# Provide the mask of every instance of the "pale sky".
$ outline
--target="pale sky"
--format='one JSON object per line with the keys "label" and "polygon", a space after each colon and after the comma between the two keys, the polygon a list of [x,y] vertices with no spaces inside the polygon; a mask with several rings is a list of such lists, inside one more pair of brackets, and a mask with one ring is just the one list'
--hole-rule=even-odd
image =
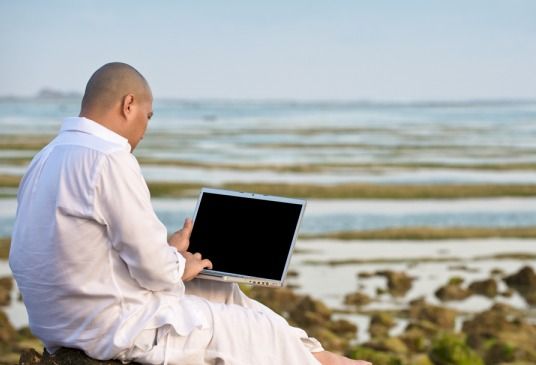
{"label": "pale sky", "polygon": [[536,0],[407,0],[401,1],[389,0],[324,0],[270,0],[114,1],[0,0],[0,95],[32,95],[44,87],[81,93],[91,73],[106,62],[119,61],[130,63],[145,75],[152,87],[154,96],[181,98],[378,100],[387,101],[536,98]]}

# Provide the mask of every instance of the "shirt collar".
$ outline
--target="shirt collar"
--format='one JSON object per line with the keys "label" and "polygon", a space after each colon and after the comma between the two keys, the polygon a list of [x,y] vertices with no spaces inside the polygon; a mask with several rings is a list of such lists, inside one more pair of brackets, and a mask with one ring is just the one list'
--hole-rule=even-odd
{"label": "shirt collar", "polygon": [[83,117],[70,117],[64,119],[61,127],[60,132],[71,131],[76,131],[89,134],[98,137],[107,141],[121,145],[128,146],[130,151],[131,147],[127,139],[102,125],[90,119]]}

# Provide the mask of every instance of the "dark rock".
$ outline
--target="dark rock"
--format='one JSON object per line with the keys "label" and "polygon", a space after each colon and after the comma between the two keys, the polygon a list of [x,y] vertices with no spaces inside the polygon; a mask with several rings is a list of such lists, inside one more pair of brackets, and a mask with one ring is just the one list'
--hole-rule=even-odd
{"label": "dark rock", "polygon": [[313,299],[309,296],[304,296],[289,313],[291,319],[296,322],[299,326],[308,327],[316,325],[322,325],[330,319],[332,313],[330,309],[322,302],[318,300]]}
{"label": "dark rock", "polygon": [[366,294],[362,292],[354,292],[356,293],[351,293],[346,295],[344,299],[344,303],[347,305],[363,306],[368,304],[372,301],[370,297]]}
{"label": "dark rock", "polygon": [[466,344],[464,340],[459,336],[453,334],[445,333],[434,340],[431,348],[428,354],[433,363],[437,365],[484,365],[482,358]]}
{"label": "dark rock", "polygon": [[438,328],[449,329],[454,329],[456,314],[454,310],[428,304],[423,300],[415,300],[410,303],[409,316],[413,321],[426,321],[431,323]]}
{"label": "dark rock", "polygon": [[384,312],[377,312],[379,313],[374,313],[371,317],[369,328],[369,332],[371,337],[373,338],[388,337],[390,329],[395,325],[395,321],[393,317],[390,313]]}
{"label": "dark rock", "polygon": [[376,274],[386,277],[387,281],[388,290],[391,295],[395,297],[403,297],[411,289],[412,285],[413,278],[409,277],[403,272],[396,272],[388,270],[386,271],[381,271]]}
{"label": "dark rock", "polygon": [[10,304],[11,300],[11,291],[13,287],[13,281],[11,277],[4,277],[0,278],[0,306],[6,306]]}
{"label": "dark rock", "polygon": [[471,268],[466,265],[460,264],[462,265],[453,265],[448,267],[449,270],[462,271],[474,273],[479,272],[479,269],[475,268]]}
{"label": "dark rock", "polygon": [[[52,355],[45,351],[44,351],[42,355],[38,354],[35,350],[29,350],[23,351],[20,357],[19,365],[118,365],[122,365],[122,361],[112,360],[108,360],[102,361],[93,359],[84,354],[82,351],[75,349],[62,348]],[[131,362],[130,365],[141,365],[141,364]]]}
{"label": "dark rock", "polygon": [[504,276],[504,271],[500,268],[495,268],[491,270],[490,273],[492,276],[496,276],[500,277]]}
{"label": "dark rock", "polygon": [[294,270],[289,270],[287,273],[287,277],[297,277],[299,276],[299,272]]}
{"label": "dark rock", "polygon": [[[431,343],[430,337],[427,333],[416,326],[406,328],[405,332],[398,337],[405,343],[405,344],[408,349],[413,353],[422,353],[428,350]],[[432,332],[432,334],[436,332],[435,327]]]}
{"label": "dark rock", "polygon": [[428,338],[435,336],[438,332],[444,330],[439,327],[434,323],[428,320],[414,320],[408,324],[405,329],[405,333],[410,333],[419,334]]}
{"label": "dark rock", "polygon": [[514,347],[509,344],[499,341],[495,341],[493,344],[489,345],[489,350],[486,351],[485,360],[486,365],[494,365],[511,362],[515,360],[515,351]]}
{"label": "dark rock", "polygon": [[406,345],[400,338],[394,337],[384,337],[386,338],[375,339],[370,341],[363,345],[365,347],[371,348],[378,351],[404,355],[408,353],[408,349]]}
{"label": "dark rock", "polygon": [[33,349],[27,349],[29,350],[25,350],[21,353],[19,361],[19,365],[29,365],[40,364],[41,362],[42,357],[38,352]]}
{"label": "dark rock", "polygon": [[487,279],[485,280],[472,282],[468,288],[471,292],[491,298],[493,298],[497,295],[498,291],[497,284],[494,279]]}
{"label": "dark rock", "polygon": [[295,308],[296,304],[301,300],[301,297],[295,293],[291,288],[278,288],[278,289],[259,287],[251,287],[247,292],[248,296],[263,303],[276,312],[288,318],[288,313]]}
{"label": "dark rock", "polygon": [[488,359],[494,356],[498,353],[502,353],[501,357],[506,358],[511,358],[516,361],[526,361],[536,363],[536,326],[527,323],[524,319],[523,313],[507,305],[497,303],[491,308],[474,316],[471,320],[468,320],[463,323],[462,331],[466,333],[469,345],[481,353]]}
{"label": "dark rock", "polygon": [[360,272],[356,275],[360,278],[370,278],[374,276],[375,274],[372,272]]}
{"label": "dark rock", "polygon": [[4,344],[11,343],[16,339],[17,333],[16,331],[10,322],[6,314],[2,311],[0,311],[0,343]]}
{"label": "dark rock", "polygon": [[509,276],[505,277],[504,280],[508,286],[518,291],[525,299],[530,305],[536,305],[536,275],[533,269],[529,266],[525,266],[518,272]]}
{"label": "dark rock", "polygon": [[326,349],[334,351],[343,352],[347,349],[351,341],[355,339],[357,334],[357,326],[350,322],[345,320],[332,320],[332,311],[322,302],[305,295],[300,295],[287,288],[278,288],[278,289],[258,287],[247,289],[247,294],[252,298],[261,302],[280,314],[288,320],[290,324],[304,329],[309,335],[318,339]]}
{"label": "dark rock", "polygon": [[436,297],[443,301],[461,300],[465,299],[471,295],[470,291],[461,287],[462,282],[463,284],[463,279],[456,277],[451,278],[447,284],[439,288],[435,293]]}
{"label": "dark rock", "polygon": [[357,359],[365,359],[371,362],[375,365],[402,365],[406,363],[401,356],[395,354],[391,354],[375,350],[361,345],[362,346],[356,346],[351,349],[347,353],[350,358]]}

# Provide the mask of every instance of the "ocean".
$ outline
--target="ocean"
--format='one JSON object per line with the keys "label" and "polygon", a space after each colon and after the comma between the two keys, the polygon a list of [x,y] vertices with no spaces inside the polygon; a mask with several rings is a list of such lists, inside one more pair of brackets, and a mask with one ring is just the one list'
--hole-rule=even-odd
{"label": "ocean", "polygon": [[[300,274],[290,282],[303,293],[313,293],[333,308],[344,308],[343,296],[359,288],[371,295],[386,284],[384,278],[358,280],[356,274],[361,271],[402,270],[417,278],[411,291],[402,300],[380,295],[370,309],[398,308],[421,295],[436,303],[433,291],[452,276],[460,275],[472,280],[486,279],[493,268],[510,273],[525,265],[535,266],[536,245],[532,238],[479,236],[461,240],[447,236],[431,239],[358,238],[342,240],[330,234],[405,229],[441,229],[451,233],[461,229],[531,229],[536,227],[536,193],[523,193],[524,187],[536,185],[536,102],[522,101],[435,103],[305,102],[277,101],[156,100],[146,136],[134,153],[149,184],[163,182],[197,187],[245,184],[253,190],[258,186],[305,186],[312,189],[291,268]],[[64,117],[78,115],[79,99],[1,99],[0,104],[0,177],[21,176],[31,156],[57,132]],[[396,189],[449,187],[453,190],[475,186],[479,189],[507,187],[511,193],[483,194],[459,194],[452,198],[423,194],[407,198],[376,196],[326,196],[314,193],[314,188],[336,189],[342,186],[370,186]],[[153,198],[154,210],[170,231],[178,229],[185,218],[193,214],[197,189],[182,196],[157,195]],[[15,187],[0,187],[0,237],[10,236],[16,210]],[[481,310],[492,303],[489,299],[473,297],[463,302],[450,304],[458,309],[469,311]],[[13,322],[20,326],[25,324],[24,309],[18,304],[7,310]],[[360,340],[366,340],[366,317],[355,315],[347,317],[360,324]],[[522,308],[527,306],[518,294],[501,300]],[[0,275],[10,273],[6,263],[0,262]],[[450,268],[461,264],[471,266],[473,271]],[[359,260],[354,263],[329,264],[335,260]],[[390,251],[391,259],[382,261]]]}
{"label": "ocean", "polygon": [[[536,184],[536,102],[376,104],[372,103],[298,102],[190,101],[156,100],[154,107],[155,114],[144,139],[135,152],[141,163],[144,175],[149,182],[161,181],[212,186],[230,183],[267,184],[301,184],[323,186],[342,184],[401,185],[451,185],[466,184],[517,185]],[[312,206],[304,222],[304,232],[311,233],[413,226],[452,227],[524,227],[536,225],[536,201],[531,198],[474,200],[468,199],[434,203],[411,200],[378,201],[377,208],[371,209],[371,201],[364,210],[361,202],[349,199],[333,203],[346,205],[344,209],[328,209],[325,201]],[[22,175],[30,157],[57,132],[64,117],[78,115],[79,99],[38,100],[0,100],[0,175]],[[161,218],[170,228],[184,216],[191,214],[191,206],[167,204],[159,198],[156,207]],[[0,235],[9,235],[13,209],[0,208]]]}

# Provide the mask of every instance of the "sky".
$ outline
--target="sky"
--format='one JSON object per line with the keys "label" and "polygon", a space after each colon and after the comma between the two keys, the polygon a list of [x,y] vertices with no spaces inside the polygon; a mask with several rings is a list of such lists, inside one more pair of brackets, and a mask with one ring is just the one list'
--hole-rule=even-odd
{"label": "sky", "polygon": [[403,1],[387,0],[285,0],[256,1],[252,0],[139,1],[105,0],[80,1],[64,0],[0,0],[0,95],[30,96],[45,88],[82,93],[88,79],[99,66],[112,61],[126,62],[138,69],[148,80],[156,98],[205,99],[256,99],[407,101],[498,99],[536,99],[536,0],[407,0]]}

